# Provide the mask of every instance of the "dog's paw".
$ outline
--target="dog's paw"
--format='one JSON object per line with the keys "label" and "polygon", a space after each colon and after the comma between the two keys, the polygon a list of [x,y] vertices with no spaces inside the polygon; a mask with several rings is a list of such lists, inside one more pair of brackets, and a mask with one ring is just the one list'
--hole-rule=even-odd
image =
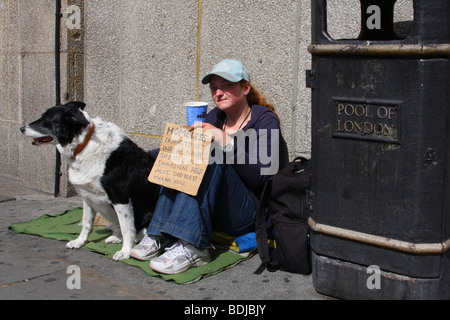
{"label": "dog's paw", "polygon": [[115,261],[124,260],[130,258],[130,252],[127,252],[122,250],[117,252],[116,252],[113,257],[114,262]]}
{"label": "dog's paw", "polygon": [[73,240],[67,243],[66,246],[67,249],[77,249],[82,247],[86,242],[81,240],[75,239],[77,240]]}
{"label": "dog's paw", "polygon": [[122,239],[116,236],[116,235],[113,235],[109,236],[106,240],[105,238],[105,243],[108,244],[115,244],[122,243]]}

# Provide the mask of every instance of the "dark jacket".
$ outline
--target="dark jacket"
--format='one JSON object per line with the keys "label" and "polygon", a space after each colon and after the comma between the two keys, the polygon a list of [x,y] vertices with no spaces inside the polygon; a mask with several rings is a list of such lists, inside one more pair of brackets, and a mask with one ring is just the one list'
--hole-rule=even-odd
{"label": "dark jacket", "polygon": [[[288,162],[287,146],[281,134],[280,126],[278,117],[266,107],[258,105],[252,105],[251,120],[243,127],[241,132],[231,135],[234,139],[234,157],[225,158],[231,160],[231,164],[236,172],[244,183],[254,194],[258,198],[259,198],[264,182],[277,171],[285,166]],[[205,121],[219,128],[223,128],[225,117],[225,113],[216,107],[208,113]],[[273,130],[277,130],[279,135],[279,139],[271,138],[275,134]],[[277,158],[279,164],[276,169],[272,161],[276,161]],[[278,155],[271,155],[272,148],[278,152]],[[267,170],[266,174],[262,174],[264,168]],[[273,146],[272,147],[272,143],[277,143]],[[247,133],[244,136],[243,132]]]}
{"label": "dark jacket", "polygon": [[[273,130],[278,130],[279,134],[278,159],[279,165],[277,169],[282,169],[288,162],[288,152],[286,143],[281,134],[280,126],[278,117],[266,107],[258,105],[252,105],[251,120],[241,130],[247,134],[245,137],[241,132],[233,135],[235,143],[233,154],[235,155],[225,159],[231,159],[231,164],[236,172],[247,187],[254,194],[256,203],[261,194],[264,183],[271,175],[261,174],[264,168],[271,168],[273,162],[267,162],[268,159],[274,159],[271,154],[272,146],[272,138]],[[222,130],[225,118],[225,113],[216,107],[208,113],[205,122],[209,123]],[[155,149],[149,152],[155,160],[159,152],[159,149]],[[249,129],[252,129],[256,136],[251,136]],[[220,148],[215,147],[212,152],[219,152]],[[266,141],[259,139],[264,135]],[[271,174],[277,173],[273,171]],[[239,134],[243,139],[240,139]]]}

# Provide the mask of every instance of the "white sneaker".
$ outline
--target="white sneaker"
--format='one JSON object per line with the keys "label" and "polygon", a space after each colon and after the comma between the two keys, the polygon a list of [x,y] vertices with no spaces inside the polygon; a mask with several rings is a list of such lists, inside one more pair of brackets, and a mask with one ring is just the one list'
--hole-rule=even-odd
{"label": "white sneaker", "polygon": [[206,264],[210,262],[210,255],[208,249],[200,249],[185,241],[181,240],[169,248],[167,248],[165,253],[151,261],[150,266],[155,271],[166,274],[175,274],[183,272],[194,266],[198,267]]}
{"label": "white sneaker", "polygon": [[165,247],[167,247],[169,243],[169,240],[163,237],[151,235],[146,234],[144,238],[140,242],[140,243],[133,248],[130,254],[130,256],[138,260],[147,261],[159,255],[161,251],[163,251]]}

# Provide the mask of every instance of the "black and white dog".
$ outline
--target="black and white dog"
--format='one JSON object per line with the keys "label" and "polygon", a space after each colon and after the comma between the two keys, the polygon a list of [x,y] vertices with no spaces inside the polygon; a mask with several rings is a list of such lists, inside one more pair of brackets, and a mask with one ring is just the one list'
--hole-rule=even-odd
{"label": "black and white dog", "polygon": [[80,248],[87,242],[88,236],[92,230],[94,218],[97,211],[110,222],[113,234],[104,241],[108,243],[123,243],[122,249],[113,256],[115,261],[129,258],[137,233],[149,226],[159,194],[160,186],[150,183],[147,179],[154,162],[153,158],[129,139],[121,129],[113,123],[105,122],[98,118],[92,119],[84,110],[85,104],[81,102],[70,102],[49,109],[42,114],[41,118],[22,127],[21,131],[27,136],[33,138],[33,145],[41,145],[47,143],[54,143],[61,154],[67,158],[69,169],[69,180],[83,199],[83,208],[82,229],[78,238],[68,243],[67,248]]}

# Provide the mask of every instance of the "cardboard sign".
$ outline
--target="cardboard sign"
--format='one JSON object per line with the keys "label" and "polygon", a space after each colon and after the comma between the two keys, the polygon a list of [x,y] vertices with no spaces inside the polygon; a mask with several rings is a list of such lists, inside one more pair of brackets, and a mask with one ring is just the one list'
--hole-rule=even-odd
{"label": "cardboard sign", "polygon": [[169,188],[177,190],[193,196],[197,195],[198,190],[201,183],[208,164],[212,134],[204,129],[198,128],[192,131],[187,130],[190,127],[167,123],[162,140],[159,154],[151,171],[148,180],[153,183]]}

